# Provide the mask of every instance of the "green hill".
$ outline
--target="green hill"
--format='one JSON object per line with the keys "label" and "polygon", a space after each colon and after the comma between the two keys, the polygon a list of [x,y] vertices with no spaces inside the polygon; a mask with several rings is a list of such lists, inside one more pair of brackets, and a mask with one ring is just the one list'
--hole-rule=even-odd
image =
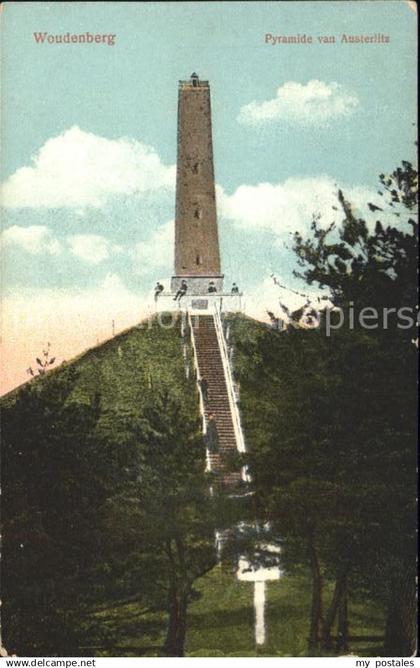
{"label": "green hill", "polygon": [[[98,392],[101,397],[101,414],[99,422],[102,428],[110,429],[115,415],[121,413],[140,414],[146,388],[160,384],[175,386],[179,392],[187,386],[190,394],[194,394],[194,386],[192,382],[186,384],[184,366],[180,342],[180,326],[179,322],[173,327],[166,326],[161,328],[155,320],[143,322],[86,351],[79,356],[50,371],[48,375],[58,376],[73,368],[77,375],[69,400],[87,404]],[[12,405],[19,393],[27,384],[7,394],[2,400],[2,405]],[[30,384],[42,384],[43,379],[37,376]]]}
{"label": "green hill", "polygon": [[[186,654],[193,656],[290,656],[306,654],[310,603],[310,583],[303,567],[289,570],[280,581],[268,585],[268,645],[256,651],[253,638],[253,585],[236,581],[234,571],[214,565],[208,555],[212,539],[206,532],[200,512],[200,493],[209,486],[204,474],[204,449],[199,439],[198,404],[190,351],[184,360],[179,322],[172,328],[146,322],[117,336],[3,398],[4,451],[4,620],[5,643],[19,655],[65,654],[111,656],[158,655],[164,642],[167,621],[165,585],[161,573],[168,567],[151,523],[162,522],[160,532],[165,533],[168,522],[180,522],[177,531],[185,531],[187,551],[192,564],[198,564],[188,611]],[[251,452],[273,438],[278,407],[279,371],[272,366],[290,352],[290,338],[242,315],[226,319],[235,348],[234,367],[241,390],[241,409],[246,439]],[[162,443],[152,416],[154,404],[166,415],[168,429],[180,418],[170,438],[177,442],[178,431],[189,458],[185,466],[163,448],[151,459],[147,443]],[[351,601],[352,631],[358,635],[378,636],[384,623],[378,605],[361,601],[356,594]],[[381,652],[379,647],[369,642],[355,648],[361,655]],[[162,391],[170,391],[172,399],[162,410]],[[332,583],[326,586],[326,601],[332,600]],[[132,472],[139,469],[145,471],[143,479]],[[171,515],[171,504],[183,518]],[[149,489],[153,503],[143,497]],[[191,371],[186,379],[185,362]]]}

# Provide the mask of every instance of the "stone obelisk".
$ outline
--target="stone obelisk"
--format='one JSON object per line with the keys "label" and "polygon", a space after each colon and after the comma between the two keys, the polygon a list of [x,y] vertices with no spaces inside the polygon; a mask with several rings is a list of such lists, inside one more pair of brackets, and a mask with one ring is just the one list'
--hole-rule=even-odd
{"label": "stone obelisk", "polygon": [[175,246],[175,274],[172,279],[171,290],[175,292],[183,279],[187,282],[189,294],[206,295],[211,281],[219,294],[223,291],[223,277],[221,273],[215,192],[211,114],[210,89],[208,81],[201,81],[194,72],[189,81],[180,81],[178,95],[177,166],[176,191]]}

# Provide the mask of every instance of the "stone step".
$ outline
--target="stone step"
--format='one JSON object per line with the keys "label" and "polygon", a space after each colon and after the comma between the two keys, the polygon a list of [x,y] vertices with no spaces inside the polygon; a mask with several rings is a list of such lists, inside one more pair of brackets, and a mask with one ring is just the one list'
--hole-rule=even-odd
{"label": "stone step", "polygon": [[208,393],[208,400],[205,407],[206,418],[210,412],[214,414],[219,438],[219,451],[208,456],[212,468],[219,469],[218,478],[221,484],[232,487],[241,480],[241,473],[226,470],[224,459],[228,456],[237,451],[235,434],[229,401],[229,396],[226,383],[225,374],[216,331],[213,316],[199,316],[198,327],[193,328],[199,373],[200,377],[205,377],[209,384]]}

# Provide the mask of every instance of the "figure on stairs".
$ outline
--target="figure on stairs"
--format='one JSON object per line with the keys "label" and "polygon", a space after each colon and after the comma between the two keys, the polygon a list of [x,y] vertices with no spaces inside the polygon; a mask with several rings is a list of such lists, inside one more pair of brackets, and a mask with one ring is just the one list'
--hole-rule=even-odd
{"label": "figure on stairs", "polygon": [[204,405],[207,405],[208,401],[208,387],[209,385],[207,380],[205,377],[201,377],[198,382],[200,387],[203,399]]}
{"label": "figure on stairs", "polygon": [[219,449],[219,437],[216,422],[213,413],[209,413],[208,417],[207,428],[205,436],[205,441],[206,447],[209,453],[213,454],[218,453]]}

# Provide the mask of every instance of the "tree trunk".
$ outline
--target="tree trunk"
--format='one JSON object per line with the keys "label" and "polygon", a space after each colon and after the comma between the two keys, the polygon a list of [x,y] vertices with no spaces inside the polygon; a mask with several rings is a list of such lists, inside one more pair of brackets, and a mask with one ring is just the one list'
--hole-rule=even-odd
{"label": "tree trunk", "polygon": [[174,549],[172,541],[168,541],[166,549],[170,564],[170,586],[168,604],[168,609],[169,615],[167,633],[163,649],[163,655],[167,657],[183,657],[187,625],[187,612],[190,589],[186,564],[185,559],[185,549],[182,539],[178,537],[174,541]]}
{"label": "tree trunk", "polygon": [[386,656],[413,656],[416,649],[416,584],[415,575],[411,568],[405,569],[402,566],[401,573],[395,576],[391,585],[390,597],[388,605],[385,630],[385,645],[384,647]]}
{"label": "tree trunk", "polygon": [[348,605],[347,582],[345,577],[338,612],[338,622],[337,645],[337,650],[341,653],[347,653],[349,649],[349,644],[348,646],[349,639],[348,616]]}
{"label": "tree trunk", "polygon": [[185,548],[184,543],[181,537],[177,537],[175,541],[181,579],[179,597],[177,640],[177,656],[184,656],[184,648],[186,635],[187,621],[187,610],[190,588],[188,577],[188,571],[185,558]]}
{"label": "tree trunk", "polygon": [[322,633],[322,626],[323,622],[322,615],[322,579],[320,567],[316,550],[313,540],[309,540],[309,554],[312,582],[312,598],[310,622],[309,645],[309,649],[310,653],[319,651],[319,644]]}
{"label": "tree trunk", "polygon": [[170,657],[184,657],[184,652],[185,638],[186,638],[188,597],[185,593],[181,593],[173,589],[170,594],[169,611],[169,617],[166,637],[162,652],[163,656]]}
{"label": "tree trunk", "polygon": [[166,637],[163,649],[163,655],[168,657],[173,656],[178,656],[177,651],[178,651],[177,640],[177,632],[179,613],[179,604],[176,587],[172,584],[169,594],[168,607],[169,615],[167,631]]}
{"label": "tree trunk", "polygon": [[332,600],[329,608],[326,614],[323,629],[322,647],[326,650],[331,650],[333,647],[332,630],[342,598],[346,588],[346,579],[347,575],[345,571],[341,571],[337,576]]}
{"label": "tree trunk", "polygon": [[184,592],[179,599],[179,607],[178,624],[176,640],[176,646],[177,652],[176,656],[180,657],[184,656],[185,641],[186,637],[187,621],[187,617],[188,597]]}

